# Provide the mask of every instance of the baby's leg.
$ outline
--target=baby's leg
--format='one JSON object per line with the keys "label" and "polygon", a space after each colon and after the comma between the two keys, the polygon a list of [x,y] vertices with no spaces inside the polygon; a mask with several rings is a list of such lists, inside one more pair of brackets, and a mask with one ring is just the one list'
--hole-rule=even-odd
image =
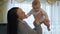
{"label": "baby's leg", "polygon": [[39,21],[34,21],[33,23],[35,27],[39,26],[41,24],[37,22]]}
{"label": "baby's leg", "polygon": [[33,23],[35,27],[34,29],[37,33],[38,34],[42,34],[41,22],[40,24],[39,21],[35,20],[37,21],[33,21],[35,22]]}

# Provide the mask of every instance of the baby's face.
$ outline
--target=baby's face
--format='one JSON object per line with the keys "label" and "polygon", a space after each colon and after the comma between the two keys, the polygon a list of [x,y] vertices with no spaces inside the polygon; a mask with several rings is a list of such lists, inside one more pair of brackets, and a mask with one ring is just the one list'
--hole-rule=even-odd
{"label": "baby's face", "polygon": [[40,9],[40,4],[36,4],[38,5],[32,5],[32,6],[35,11],[39,11]]}
{"label": "baby's face", "polygon": [[17,12],[18,18],[23,19],[24,19],[28,16],[24,14],[26,13],[25,12],[24,13],[22,9],[18,9]]}

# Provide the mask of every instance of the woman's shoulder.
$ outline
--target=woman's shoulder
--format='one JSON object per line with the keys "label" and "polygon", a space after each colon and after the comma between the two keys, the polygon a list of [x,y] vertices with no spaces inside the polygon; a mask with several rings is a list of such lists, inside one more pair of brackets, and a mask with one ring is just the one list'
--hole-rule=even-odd
{"label": "woman's shoulder", "polygon": [[18,24],[20,25],[21,24],[27,24],[26,21],[20,21]]}

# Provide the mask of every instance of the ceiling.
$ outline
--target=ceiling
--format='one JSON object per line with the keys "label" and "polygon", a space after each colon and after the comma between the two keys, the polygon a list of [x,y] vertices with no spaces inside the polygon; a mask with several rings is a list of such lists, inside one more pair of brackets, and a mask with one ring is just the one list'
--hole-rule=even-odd
{"label": "ceiling", "polygon": [[[40,2],[47,2],[49,0],[40,0]],[[30,2],[33,0],[24,0]],[[56,0],[56,1],[60,1],[60,0]]]}
{"label": "ceiling", "polygon": [[[42,1],[48,1],[46,0],[39,0]],[[28,1],[33,1],[31,0],[25,0]],[[60,0],[56,0],[56,1],[60,1]]]}
{"label": "ceiling", "polygon": [[[41,0],[39,1],[44,3],[48,1],[49,0]],[[34,0],[24,0],[24,1],[28,2],[32,2]],[[56,0],[56,1],[60,1],[60,0]],[[22,0],[18,0],[21,1],[22,1]]]}

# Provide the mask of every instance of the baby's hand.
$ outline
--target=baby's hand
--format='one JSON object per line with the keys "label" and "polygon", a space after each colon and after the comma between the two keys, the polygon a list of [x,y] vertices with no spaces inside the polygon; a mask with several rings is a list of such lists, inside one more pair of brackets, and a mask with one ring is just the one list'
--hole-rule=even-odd
{"label": "baby's hand", "polygon": [[28,18],[28,15],[24,16],[27,18]]}

